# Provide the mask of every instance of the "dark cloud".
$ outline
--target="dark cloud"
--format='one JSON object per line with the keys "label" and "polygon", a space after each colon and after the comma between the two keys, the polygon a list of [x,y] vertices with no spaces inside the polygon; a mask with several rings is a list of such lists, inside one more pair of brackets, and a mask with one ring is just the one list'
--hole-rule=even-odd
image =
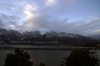
{"label": "dark cloud", "polygon": [[10,29],[10,25],[16,25],[17,23],[16,22],[18,21],[18,17],[16,16],[10,15],[12,16],[8,16],[4,14],[0,14],[0,26],[1,24],[0,28],[1,27],[9,29],[8,28]]}
{"label": "dark cloud", "polygon": [[19,17],[17,16],[11,15],[9,16],[4,14],[0,14],[1,21],[4,23],[16,23],[19,19]]}
{"label": "dark cloud", "polygon": [[[100,29],[100,25],[99,27],[100,23],[100,17],[97,19],[98,18],[94,19],[93,19],[89,21],[88,20],[84,21],[82,21],[84,22],[80,21],[81,22],[83,23],[78,24],[80,23],[77,24],[77,23],[70,25],[72,26],[68,29],[75,33],[83,34],[84,35],[95,34],[96,32],[94,34],[94,31]],[[71,29],[71,27],[72,27],[72,28]]]}
{"label": "dark cloud", "polygon": [[[26,31],[29,30],[29,28],[25,25],[24,24],[20,25],[19,18],[18,16],[11,15],[9,16],[4,14],[0,14],[0,28],[13,29],[22,31]],[[31,30],[32,29],[30,29],[30,30]]]}
{"label": "dark cloud", "polygon": [[3,25],[1,18],[0,20],[0,27],[2,28],[4,24]]}

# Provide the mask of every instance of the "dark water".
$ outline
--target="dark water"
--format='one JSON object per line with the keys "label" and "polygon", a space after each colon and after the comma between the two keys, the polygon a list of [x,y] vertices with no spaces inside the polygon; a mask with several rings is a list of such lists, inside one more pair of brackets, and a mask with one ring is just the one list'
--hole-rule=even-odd
{"label": "dark water", "polygon": [[[61,62],[63,59],[64,58],[68,57],[71,52],[71,50],[23,50],[29,52],[30,56],[31,54],[31,59],[29,59],[33,62],[33,66],[40,64],[38,63],[43,63],[47,66],[58,66],[62,63]],[[14,50],[8,50],[0,49],[0,66],[3,66],[4,64],[4,59],[5,59],[7,54],[12,53],[14,53]],[[97,53],[99,61],[100,59],[100,50],[95,50]]]}
{"label": "dark water", "polygon": [[[43,63],[47,66],[56,66],[60,65],[62,60],[64,59],[62,58],[68,57],[71,51],[67,51],[63,50],[65,51],[61,50],[24,50],[28,52],[29,52],[30,56],[31,54],[31,59],[30,59],[33,63],[34,66],[40,64],[38,63]],[[5,59],[7,54],[12,53],[13,53],[14,50],[0,50],[0,66],[4,65],[4,59]]]}

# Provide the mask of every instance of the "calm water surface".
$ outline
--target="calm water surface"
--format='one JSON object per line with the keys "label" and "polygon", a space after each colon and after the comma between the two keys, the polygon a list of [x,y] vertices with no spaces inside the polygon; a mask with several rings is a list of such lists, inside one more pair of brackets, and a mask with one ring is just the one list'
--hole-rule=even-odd
{"label": "calm water surface", "polygon": [[[30,59],[33,63],[34,66],[39,64],[42,63],[43,63],[47,66],[56,66],[60,65],[62,60],[64,59],[62,58],[68,57],[71,51],[59,50],[23,50],[29,52],[30,56],[31,54],[31,59]],[[4,60],[6,57],[6,55],[10,53],[14,53],[14,50],[0,50],[0,66],[4,65]]]}
{"label": "calm water surface", "polygon": [[[63,59],[64,58],[68,57],[71,52],[71,50],[23,50],[28,52],[29,52],[29,53],[31,57],[31,59],[29,59],[33,62],[33,66],[37,65],[41,63],[43,63],[47,66],[58,66],[62,63],[61,62]],[[0,49],[0,66],[3,66],[4,65],[4,61],[6,57],[6,55],[10,53],[14,53],[14,50],[8,50]],[[94,50],[98,53],[96,53],[98,56],[99,61],[100,59],[100,50]]]}

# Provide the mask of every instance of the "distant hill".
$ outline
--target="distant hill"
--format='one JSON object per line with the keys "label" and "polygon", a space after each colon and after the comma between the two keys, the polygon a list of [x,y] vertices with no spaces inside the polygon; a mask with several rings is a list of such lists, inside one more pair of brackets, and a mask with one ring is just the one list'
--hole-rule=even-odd
{"label": "distant hill", "polygon": [[48,31],[43,34],[42,35],[40,31],[35,31],[25,32],[21,33],[17,31],[11,30],[0,29],[0,40],[5,42],[6,41],[12,41],[16,42],[20,44],[21,43],[29,44],[29,43],[33,44],[37,44],[41,43],[46,44],[86,44],[91,43],[91,44],[95,43],[95,44],[99,42],[97,39],[93,38],[92,39],[93,35],[92,37],[80,35],[78,34],[69,33],[63,32],[58,32],[60,33],[53,31]]}
{"label": "distant hill", "polygon": [[100,34],[98,35],[88,35],[91,37],[95,39],[100,39]]}

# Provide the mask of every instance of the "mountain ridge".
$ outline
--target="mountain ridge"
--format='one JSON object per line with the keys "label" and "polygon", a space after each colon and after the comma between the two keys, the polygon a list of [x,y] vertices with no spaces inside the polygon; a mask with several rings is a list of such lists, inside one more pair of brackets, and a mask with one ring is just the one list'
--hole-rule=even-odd
{"label": "mountain ridge", "polygon": [[15,41],[20,43],[21,42],[27,42],[25,43],[30,42],[32,44],[34,44],[38,42],[43,42],[47,43],[50,42],[54,42],[62,44],[80,44],[78,43],[82,44],[93,43],[98,43],[99,41],[98,40],[88,36],[82,36],[84,35],[70,33],[62,32],[48,31],[43,34],[42,35],[40,31],[33,31],[20,33],[20,32],[12,30],[6,31],[8,30],[2,30],[1,32],[0,30],[0,35],[1,33],[0,38],[1,43],[2,41],[5,42],[11,41]]}

